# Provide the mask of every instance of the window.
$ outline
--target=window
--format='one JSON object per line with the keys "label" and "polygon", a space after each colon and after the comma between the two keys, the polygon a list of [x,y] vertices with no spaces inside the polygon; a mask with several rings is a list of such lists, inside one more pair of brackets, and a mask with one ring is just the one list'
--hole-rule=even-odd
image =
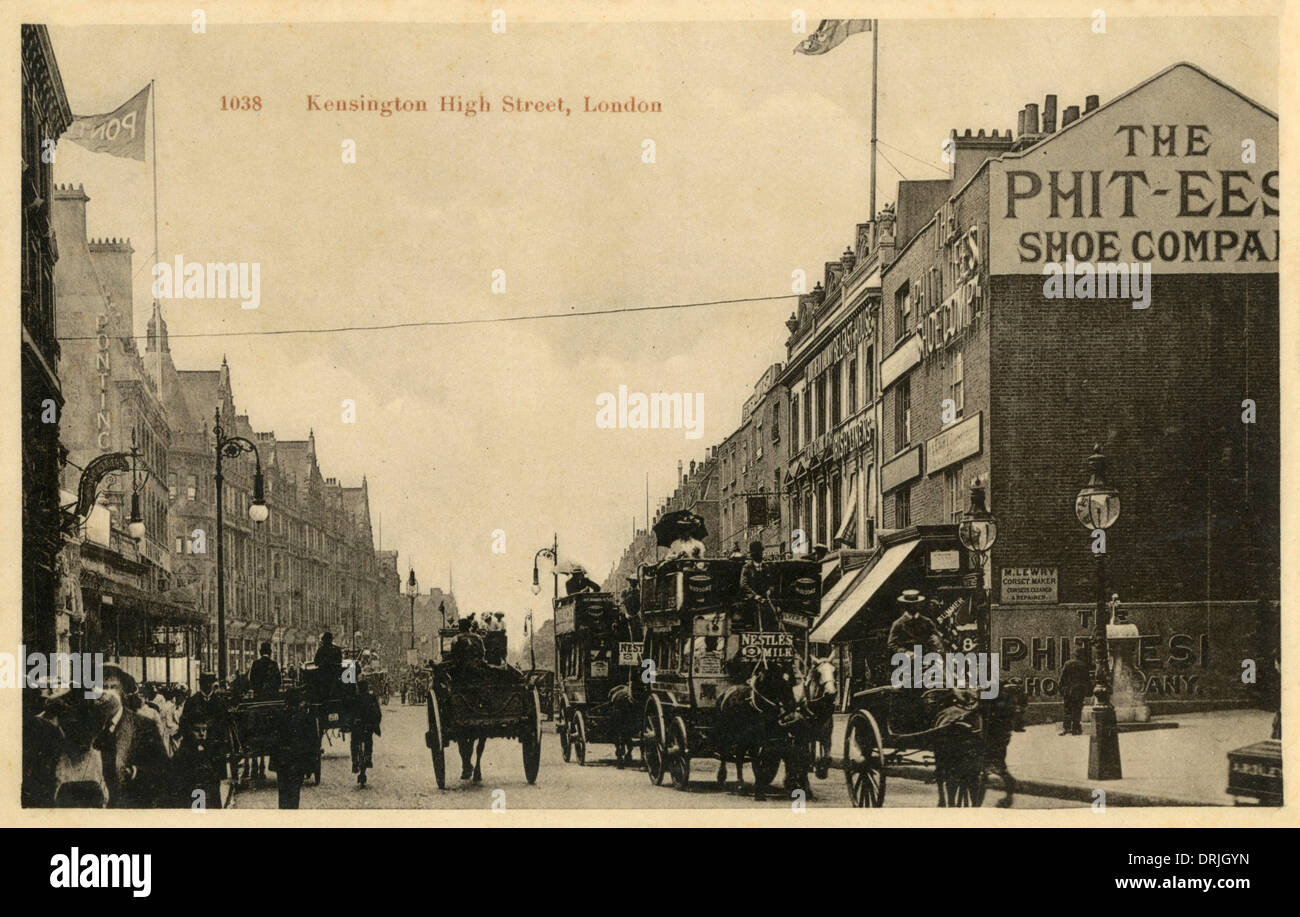
{"label": "window", "polygon": [[842,362],[837,362],[828,370],[831,393],[831,412],[830,425],[832,429],[839,424],[842,418],[842,400],[841,396],[843,368]]}
{"label": "window", "polygon": [[948,368],[948,388],[949,396],[954,403],[957,417],[962,417],[964,410],[964,367],[963,354],[959,349],[952,353]]}
{"label": "window", "polygon": [[895,508],[895,529],[901,529],[911,526],[910,500],[911,487],[903,487],[896,492],[894,504]]}
{"label": "window", "polygon": [[874,397],[874,359],[873,348],[867,347],[864,369],[864,380],[863,393],[864,403],[869,403]]}
{"label": "window", "polygon": [[779,415],[780,407],[780,403],[773,403],[771,411],[771,440],[774,445],[780,443],[780,420]]}
{"label": "window", "polygon": [[796,393],[792,398],[790,411],[791,435],[791,455],[797,454],[799,447],[799,436],[800,432],[799,421],[799,394]]}
{"label": "window", "polygon": [[[838,531],[842,520],[842,505],[841,478],[837,473],[832,479],[830,490],[830,525],[828,535],[833,538]],[[824,540],[825,544],[830,544],[830,540]]]}
{"label": "window", "polygon": [[177,494],[177,477],[175,473],[168,473],[167,477],[168,497],[169,501],[175,501]]}
{"label": "window", "polygon": [[185,552],[184,547],[184,540],[183,536],[176,536],[175,543],[175,554],[182,554]]}
{"label": "window", "polygon": [[857,395],[858,391],[857,382],[857,358],[852,358],[848,364],[848,379],[847,383],[848,393],[848,413],[850,416],[856,413],[858,405]]}
{"label": "window", "polygon": [[816,392],[816,429],[818,437],[826,432],[826,374],[824,371],[817,379],[815,384]]}
{"label": "window", "polygon": [[805,444],[811,443],[813,436],[812,388],[812,384],[808,383],[805,387],[804,392],[804,413],[805,417],[804,432],[804,440]]}
{"label": "window", "polygon": [[186,476],[186,489],[187,499],[192,501],[196,499],[197,489],[197,479],[195,475],[191,474]]}
{"label": "window", "polygon": [[963,511],[962,499],[960,489],[960,482],[961,478],[960,467],[952,467],[944,471],[944,510],[948,517],[949,521],[954,523],[959,522]]}
{"label": "window", "polygon": [[895,328],[895,342],[901,340],[907,333],[911,318],[911,308],[910,285],[905,280],[895,293],[895,306],[894,310]]}
{"label": "window", "polygon": [[900,452],[910,444],[911,436],[910,379],[903,379],[896,389],[894,402],[895,408],[894,424],[895,428],[895,453]]}

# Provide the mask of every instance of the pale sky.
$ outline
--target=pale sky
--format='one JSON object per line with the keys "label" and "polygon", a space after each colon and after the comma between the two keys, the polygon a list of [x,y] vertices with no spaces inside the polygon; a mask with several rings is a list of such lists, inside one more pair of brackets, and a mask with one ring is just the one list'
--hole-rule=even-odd
{"label": "pale sky", "polygon": [[[652,508],[671,489],[678,459],[699,459],[738,425],[740,406],[765,367],[783,358],[789,300],[611,317],[322,335],[180,338],[182,334],[315,327],[574,311],[787,294],[797,267],[814,281],[868,217],[871,35],[857,35],[823,57],[796,56],[789,22],[515,26],[504,37],[475,26],[210,26],[203,36],[183,26],[50,28],[71,106],[77,115],[110,111],[156,78],[161,258],[261,263],[261,307],[243,311],[235,301],[171,301],[165,305],[177,367],[212,370],[228,355],[237,406],[261,429],[294,440],[315,429],[322,472],[352,486],[366,473],[384,546],[414,565],[423,586],[445,585],[452,565],[461,609],[504,611],[515,634],[527,607],[550,614],[529,589],[532,555],[558,531],[562,552],[602,579],[644,517],[644,475],[649,472]],[[910,179],[940,178],[939,149],[950,128],[1014,128],[1018,108],[1054,92],[1062,109],[1097,93],[1103,103],[1176,61],[1189,60],[1276,112],[1278,44],[1274,19],[1111,19],[1103,36],[1078,20],[883,22],[880,33],[880,151]],[[137,334],[149,318],[152,191],[150,165],[91,152],[61,142],[55,180],[86,185],[90,236],[129,236],[135,248]],[[623,384],[632,391],[703,392],[704,435],[688,441],[681,430],[604,430],[596,428],[596,397]],[[329,98],[424,98],[426,114],[308,113],[307,93]],[[581,97],[624,99],[629,95],[662,102],[662,115],[583,115]],[[482,93],[498,110],[472,118],[436,112],[440,95]],[[503,113],[498,102],[506,94],[542,100],[563,97],[573,115]],[[220,111],[220,96],[261,95],[259,113]],[[878,205],[892,201],[898,173],[880,160]],[[341,423],[343,398],[356,400],[357,423]],[[506,271],[507,292],[490,292],[492,270]],[[356,140],[357,163],[341,162],[344,139]],[[506,531],[506,554],[492,554],[492,531]],[[656,141],[657,163],[640,162],[646,138]]]}

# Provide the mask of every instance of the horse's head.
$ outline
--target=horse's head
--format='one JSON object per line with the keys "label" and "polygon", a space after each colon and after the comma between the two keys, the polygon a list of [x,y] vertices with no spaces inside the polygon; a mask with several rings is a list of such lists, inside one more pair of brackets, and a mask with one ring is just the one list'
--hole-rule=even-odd
{"label": "horse's head", "polygon": [[760,695],[776,705],[780,712],[787,712],[792,710],[799,704],[795,689],[801,685],[793,665],[778,661],[770,661],[765,665],[760,665],[754,672],[753,685]]}
{"label": "horse's head", "polygon": [[812,659],[805,681],[805,691],[809,701],[814,701],[827,696],[835,696],[837,689],[835,668],[830,657],[820,659]]}

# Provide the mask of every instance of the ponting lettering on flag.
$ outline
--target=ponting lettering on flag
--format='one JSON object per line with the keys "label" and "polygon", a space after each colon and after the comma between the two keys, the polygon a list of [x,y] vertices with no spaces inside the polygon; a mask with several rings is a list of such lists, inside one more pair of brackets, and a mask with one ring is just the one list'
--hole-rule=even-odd
{"label": "ponting lettering on flag", "polygon": [[94,152],[105,152],[116,156],[145,161],[145,120],[151,87],[147,86],[125,103],[110,113],[76,117],[63,137]]}
{"label": "ponting lettering on flag", "polygon": [[812,55],[824,54],[841,43],[851,35],[871,31],[873,21],[866,19],[827,19],[820,22],[816,31],[797,46],[794,52]]}

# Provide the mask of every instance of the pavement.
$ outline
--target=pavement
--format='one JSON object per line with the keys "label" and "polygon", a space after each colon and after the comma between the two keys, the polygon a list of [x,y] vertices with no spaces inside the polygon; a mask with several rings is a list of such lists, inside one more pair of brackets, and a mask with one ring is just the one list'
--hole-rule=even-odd
{"label": "pavement", "polygon": [[[1226,794],[1229,751],[1270,737],[1273,715],[1265,710],[1238,710],[1153,717],[1156,722],[1177,722],[1178,727],[1120,733],[1119,740],[1123,778],[1117,780],[1091,781],[1087,778],[1090,739],[1086,723],[1083,736],[1059,736],[1060,723],[1028,726],[1024,732],[1014,734],[1007,755],[1008,769],[1017,781],[1017,802],[1022,795],[1051,798],[1091,805],[1096,790],[1104,791],[1107,806],[1208,806],[1233,805],[1232,797]],[[907,765],[887,766],[885,775],[904,779],[926,779],[931,770]],[[832,749],[835,763],[839,766],[847,715],[837,715]],[[1000,778],[993,777],[990,784],[1000,786]]]}
{"label": "pavement", "polygon": [[[534,809],[763,809],[793,811],[792,800],[782,792],[779,773],[772,793],[763,803],[737,792],[734,768],[729,769],[727,786],[720,787],[715,781],[716,759],[692,760],[692,781],[686,790],[653,785],[638,764],[621,770],[615,767],[612,745],[589,745],[586,767],[563,761],[553,722],[544,722],[542,758],[536,785],[526,784],[520,744],[515,740],[489,739],[482,761],[483,783],[459,781],[459,760],[455,746],[448,749],[448,789],[437,789],[430,754],[424,743],[425,715],[424,706],[402,706],[395,701],[383,708],[383,735],[375,740],[375,768],[368,773],[368,786],[359,788],[351,771],[348,747],[334,735],[325,748],[321,786],[305,785],[301,794],[302,809],[491,809],[493,805]],[[890,780],[885,804],[890,807],[933,807],[937,803],[935,786],[920,780]],[[827,780],[813,779],[814,797],[806,803],[808,808],[833,807],[846,808],[851,805],[842,772],[832,770]],[[236,808],[277,808],[278,800],[273,772],[264,783],[236,790],[232,804]],[[1014,808],[1077,808],[1085,804],[1076,800],[1018,794]],[[752,783],[752,770],[745,768],[746,783]]]}

